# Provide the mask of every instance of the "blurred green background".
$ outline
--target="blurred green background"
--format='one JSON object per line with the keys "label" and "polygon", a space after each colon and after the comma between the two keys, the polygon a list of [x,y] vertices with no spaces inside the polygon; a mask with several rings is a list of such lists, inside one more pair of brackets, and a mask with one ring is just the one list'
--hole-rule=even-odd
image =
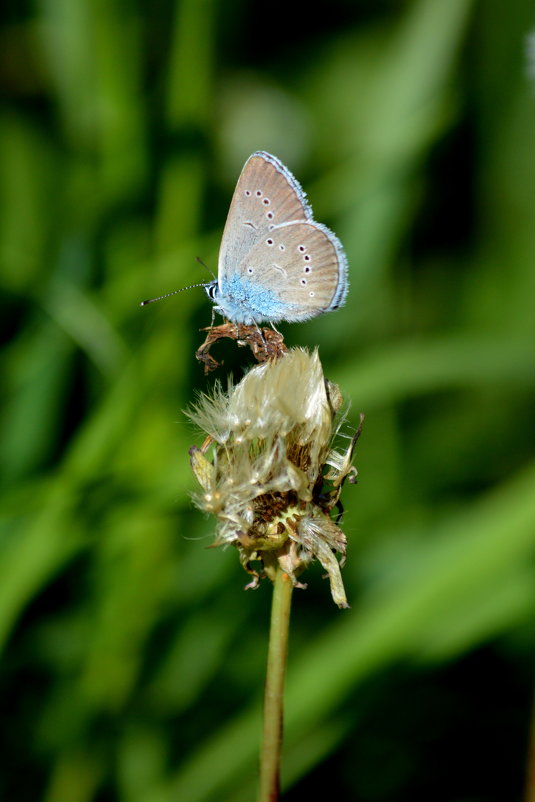
{"label": "blurred green background", "polygon": [[[535,220],[535,85],[534,4],[528,0],[410,0],[331,0],[313,11],[311,4],[154,0],[13,0],[5,4],[0,39],[0,250],[2,335],[0,610],[2,716],[0,794],[6,799],[52,802],[245,802],[254,798],[270,587],[244,593],[246,578],[234,551],[209,550],[215,524],[192,509],[188,448],[200,439],[181,411],[212,383],[193,358],[212,310],[201,289],[140,310],[139,301],[207,278],[195,255],[216,270],[218,245],[236,178],[246,157],[257,148],[275,153],[303,183],[318,219],[332,227],[347,248],[351,290],[344,309],[305,324],[282,327],[288,344],[319,345],[326,373],[351,401],[350,422],[367,415],[357,454],[359,485],[344,489],[348,560],[343,573],[352,610],[337,610],[319,565],[308,572],[308,590],[294,593],[283,780],[289,802],[328,790],[329,798],[364,802],[534,800],[524,789],[535,651]],[[225,367],[239,377],[250,355],[224,347]]]}

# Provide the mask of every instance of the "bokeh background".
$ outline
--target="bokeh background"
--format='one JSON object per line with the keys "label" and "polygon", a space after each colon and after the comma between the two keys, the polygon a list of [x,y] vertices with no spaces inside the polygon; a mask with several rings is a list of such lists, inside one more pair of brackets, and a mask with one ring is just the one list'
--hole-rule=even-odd
{"label": "bokeh background", "polygon": [[[261,148],[277,154],[304,184],[317,218],[335,229],[349,253],[351,290],[344,309],[302,325],[281,326],[288,344],[319,345],[326,373],[351,401],[350,423],[367,414],[357,453],[359,484],[344,490],[349,556],[343,573],[352,610],[337,610],[319,566],[308,571],[308,590],[294,593],[283,780],[287,802],[326,792],[331,800],[497,802],[535,799],[535,789],[525,790],[535,650],[535,33],[535,8],[531,0],[359,0],[332,0],[318,5],[205,0],[13,0],[4,5],[0,42],[0,240],[2,356],[0,457],[2,472],[0,563],[1,714],[0,795],[25,802],[246,802],[254,797],[270,595],[268,583],[251,593],[235,552],[211,550],[213,522],[192,509],[188,447],[201,441],[181,411],[214,382],[193,359],[212,309],[199,288],[141,310],[138,301],[208,278],[196,255],[216,271],[218,245],[236,178],[248,154]],[[237,378],[251,359],[246,351],[221,346],[223,382],[231,369]]]}

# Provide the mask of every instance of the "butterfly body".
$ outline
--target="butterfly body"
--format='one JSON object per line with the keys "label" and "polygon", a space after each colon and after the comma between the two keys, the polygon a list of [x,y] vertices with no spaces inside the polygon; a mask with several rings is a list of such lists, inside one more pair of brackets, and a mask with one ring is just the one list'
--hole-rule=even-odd
{"label": "butterfly body", "polygon": [[347,291],[347,261],[339,240],[329,229],[315,221],[301,186],[279,160],[267,153],[258,150],[248,159],[238,180],[224,230],[218,263],[218,279],[204,288],[216,305],[215,309],[232,322],[250,325],[261,322],[302,321],[339,307],[344,302]]}

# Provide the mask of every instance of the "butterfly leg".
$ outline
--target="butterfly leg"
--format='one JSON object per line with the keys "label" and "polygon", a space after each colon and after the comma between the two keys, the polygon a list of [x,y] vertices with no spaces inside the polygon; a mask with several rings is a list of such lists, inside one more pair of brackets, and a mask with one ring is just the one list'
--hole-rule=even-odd
{"label": "butterfly leg", "polygon": [[268,344],[264,335],[263,331],[258,325],[255,320],[254,325],[254,326],[258,334],[260,339],[263,344],[264,350],[267,358],[268,355]]}

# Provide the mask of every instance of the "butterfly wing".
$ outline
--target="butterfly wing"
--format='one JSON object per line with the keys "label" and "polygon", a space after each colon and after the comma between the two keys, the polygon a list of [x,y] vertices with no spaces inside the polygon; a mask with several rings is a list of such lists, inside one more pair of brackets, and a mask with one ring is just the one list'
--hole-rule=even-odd
{"label": "butterfly wing", "polygon": [[256,243],[238,265],[236,280],[231,282],[239,292],[246,288],[247,295],[246,302],[254,319],[259,320],[298,322],[337,308],[343,303],[347,292],[347,262],[342,246],[337,238],[328,228],[311,220],[303,222],[290,222],[279,225],[264,234],[260,242]]}
{"label": "butterfly wing", "polygon": [[263,321],[300,321],[337,308],[343,303],[347,289],[347,263],[341,244],[333,233],[313,220],[312,212],[300,184],[278,159],[259,150],[248,159],[237,182],[224,231],[220,252],[218,283],[210,286],[210,296],[217,304],[216,309],[233,322],[251,324]]}
{"label": "butterfly wing", "polygon": [[244,259],[254,246],[262,240],[274,226],[290,221],[303,221],[312,219],[312,214],[304,193],[298,182],[279,160],[267,153],[259,151],[252,154],[245,164],[237,183],[231,203],[223,235],[219,256],[218,275],[220,291],[225,295],[227,278],[238,270]]}

